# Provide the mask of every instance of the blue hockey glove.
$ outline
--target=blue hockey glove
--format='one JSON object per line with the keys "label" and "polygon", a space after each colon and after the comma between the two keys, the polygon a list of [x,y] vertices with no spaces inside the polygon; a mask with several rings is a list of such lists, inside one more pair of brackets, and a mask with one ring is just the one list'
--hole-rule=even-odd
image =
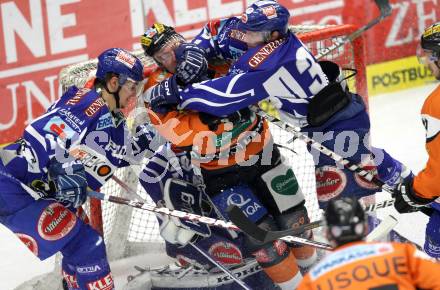
{"label": "blue hockey glove", "polygon": [[182,43],[175,51],[177,63],[176,72],[177,80],[180,85],[185,85],[196,82],[199,82],[206,79],[207,72],[208,68],[208,63],[206,59],[204,50],[200,48],[195,44],[191,43]]}
{"label": "blue hockey glove", "polygon": [[395,202],[394,206],[399,213],[407,213],[412,212],[419,211],[426,205],[432,202],[435,199],[427,199],[417,196],[416,192],[413,189],[412,184],[412,180],[408,180],[403,183],[399,183],[394,191]]}
{"label": "blue hockey glove", "polygon": [[177,84],[176,75],[175,75],[163,81],[147,91],[146,101],[150,103],[150,106],[152,110],[158,113],[165,113],[172,109],[172,107],[180,103],[179,90]]}
{"label": "blue hockey glove", "polygon": [[133,141],[132,145],[133,149],[134,152],[141,151],[142,151],[150,147],[150,143],[151,143],[156,134],[154,133],[156,132],[153,126],[147,123],[143,124],[136,127],[136,132],[134,136],[133,137]]}
{"label": "blue hockey glove", "polygon": [[48,169],[50,178],[54,185],[56,190],[54,198],[68,207],[72,206],[76,208],[82,205],[86,201],[87,195],[87,182],[85,170],[83,164],[78,160],[65,163],[60,163],[55,157],[52,158]]}
{"label": "blue hockey glove", "polygon": [[150,124],[146,123],[136,127],[136,132],[134,135],[131,143],[134,156],[141,158],[147,157],[147,158],[151,157],[154,153],[160,146],[166,142],[159,134],[156,134],[156,129]]}

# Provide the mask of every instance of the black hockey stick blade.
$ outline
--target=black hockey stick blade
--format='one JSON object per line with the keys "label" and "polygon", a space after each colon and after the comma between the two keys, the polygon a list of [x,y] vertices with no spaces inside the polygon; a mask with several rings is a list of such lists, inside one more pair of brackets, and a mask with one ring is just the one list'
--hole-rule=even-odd
{"label": "black hockey stick blade", "polygon": [[389,2],[389,0],[375,0],[376,3],[380,11],[382,17],[384,18],[390,16],[392,12],[392,8]]}
{"label": "black hockey stick blade", "polygon": [[287,236],[293,236],[298,235],[306,231],[323,225],[323,221],[317,221],[306,224],[294,229],[289,229],[281,231],[268,231],[263,229],[259,227],[248,218],[237,205],[231,205],[227,208],[229,219],[245,233],[249,236],[263,243],[267,243]]}

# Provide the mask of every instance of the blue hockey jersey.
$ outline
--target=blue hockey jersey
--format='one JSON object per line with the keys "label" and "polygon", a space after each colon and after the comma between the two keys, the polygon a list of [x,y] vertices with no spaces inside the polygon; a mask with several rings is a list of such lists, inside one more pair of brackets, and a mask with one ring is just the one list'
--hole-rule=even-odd
{"label": "blue hockey jersey", "polygon": [[236,62],[231,68],[227,76],[191,85],[180,92],[181,102],[178,109],[189,109],[221,116],[230,114],[267,98],[280,112],[282,118],[292,124],[302,127],[307,126],[307,105],[312,97],[328,84],[328,79],[315,59],[301,41],[294,34],[289,33],[287,37],[250,49],[243,55]]}
{"label": "blue hockey jersey", "polygon": [[[80,159],[86,168],[88,186],[94,190],[102,186],[113,174],[116,168],[129,165],[130,160],[144,149],[133,146],[132,137],[126,125],[125,118],[121,112],[115,113],[110,112],[104,100],[99,93],[92,89],[71,87],[59,100],[50,107],[45,114],[39,117],[26,127],[23,138],[20,142],[11,144],[4,148],[2,154],[2,162],[8,172],[20,181],[43,195],[48,188],[48,166],[51,158],[55,156],[60,161],[76,158]],[[66,146],[69,151],[69,155],[64,155]]]}

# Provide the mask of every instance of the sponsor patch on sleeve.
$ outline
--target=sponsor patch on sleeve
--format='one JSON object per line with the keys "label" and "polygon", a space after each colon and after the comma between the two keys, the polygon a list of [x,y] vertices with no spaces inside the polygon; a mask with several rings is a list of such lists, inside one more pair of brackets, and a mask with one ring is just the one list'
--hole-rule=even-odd
{"label": "sponsor patch on sleeve", "polygon": [[47,132],[55,135],[58,136],[63,139],[72,139],[72,138],[75,134],[75,130],[70,127],[65,121],[58,116],[53,116],[47,123],[44,127],[43,129]]}

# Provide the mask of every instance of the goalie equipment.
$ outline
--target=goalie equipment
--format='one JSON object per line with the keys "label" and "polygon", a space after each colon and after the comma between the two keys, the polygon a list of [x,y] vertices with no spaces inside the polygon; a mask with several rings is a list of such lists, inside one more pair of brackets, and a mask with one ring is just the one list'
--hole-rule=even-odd
{"label": "goalie equipment", "polygon": [[345,197],[338,199],[333,199],[329,201],[325,214],[327,225],[328,238],[333,245],[338,246],[351,242],[362,240],[365,236],[368,229],[366,219],[366,215],[359,201],[354,198]]}
{"label": "goalie equipment", "polygon": [[[185,181],[174,179],[168,179],[165,184],[164,189],[164,196],[165,206],[170,209],[177,209],[186,212],[204,216],[204,213],[202,209],[202,193],[193,185]],[[185,245],[197,234],[204,237],[208,237],[211,233],[210,228],[206,224],[191,220],[182,220],[175,217],[163,216],[160,226],[160,235],[167,241],[173,244]]]}
{"label": "goalie equipment", "polygon": [[[147,289],[145,285],[151,285],[151,289],[158,290],[190,290],[194,289],[201,290],[207,289],[226,290],[235,290],[239,287],[228,275],[222,272],[212,272],[196,264],[188,264],[184,266],[176,263],[157,268],[149,269],[143,269],[141,274],[131,278],[124,290],[134,290]],[[236,277],[247,282],[252,289],[262,289],[273,290],[278,289],[266,275],[258,264],[254,259],[250,259],[243,265],[238,266],[230,270]],[[142,280],[143,287],[135,287],[135,285],[142,286],[136,280]]]}

